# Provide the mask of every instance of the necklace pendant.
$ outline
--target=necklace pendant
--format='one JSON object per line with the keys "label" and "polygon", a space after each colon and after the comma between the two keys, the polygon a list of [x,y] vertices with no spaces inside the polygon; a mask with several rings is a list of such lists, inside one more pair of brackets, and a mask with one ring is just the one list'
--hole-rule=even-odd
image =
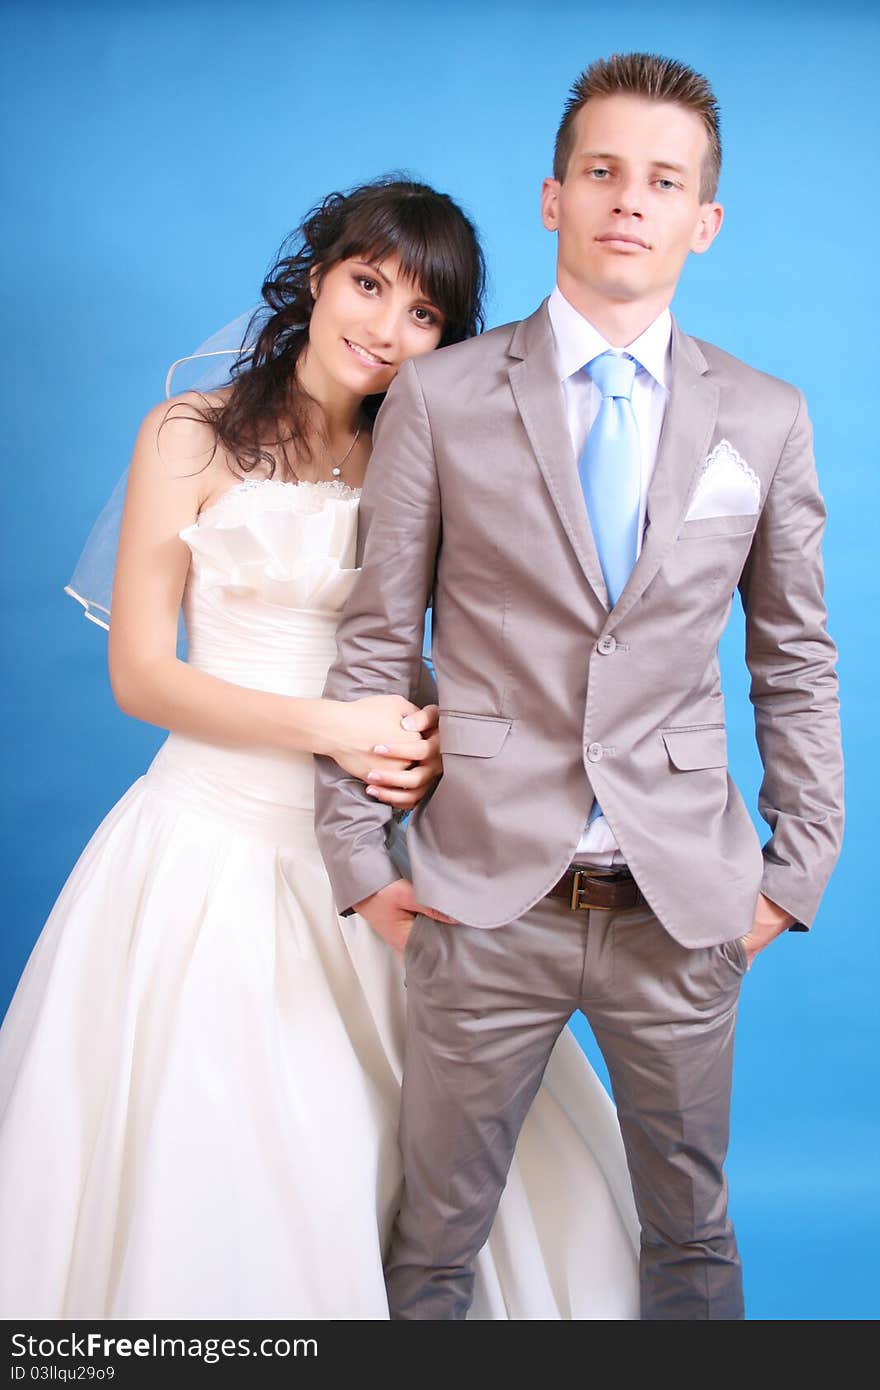
{"label": "necklace pendant", "polygon": [[349,447],[337,464],[324,446],[324,451],[331,466],[331,474],[333,479],[341,479],[342,467],[350,456],[360,436],[361,430],[359,427]]}

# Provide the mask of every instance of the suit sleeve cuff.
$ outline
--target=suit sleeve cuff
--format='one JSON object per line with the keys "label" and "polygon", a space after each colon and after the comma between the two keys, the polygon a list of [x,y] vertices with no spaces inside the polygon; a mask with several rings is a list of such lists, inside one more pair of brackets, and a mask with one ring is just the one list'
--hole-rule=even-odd
{"label": "suit sleeve cuff", "polygon": [[799,901],[796,889],[787,881],[788,875],[771,864],[765,868],[760,890],[762,894],[778,907],[789,913],[795,920],[787,930],[795,932],[810,932],[817,905]]}
{"label": "suit sleeve cuff", "polygon": [[385,856],[383,864],[377,865],[373,873],[363,869],[359,875],[334,883],[334,894],[340,916],[347,917],[355,913],[354,904],[361,902],[402,877],[389,857]]}

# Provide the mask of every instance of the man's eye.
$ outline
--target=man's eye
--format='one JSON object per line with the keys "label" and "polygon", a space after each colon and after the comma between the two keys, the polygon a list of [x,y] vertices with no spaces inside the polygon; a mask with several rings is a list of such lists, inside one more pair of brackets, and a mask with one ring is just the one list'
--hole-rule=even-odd
{"label": "man's eye", "polygon": [[599,167],[588,170],[590,177],[602,181],[609,175],[610,171],[603,167]]}
{"label": "man's eye", "polygon": [[660,187],[665,190],[672,189],[677,186],[674,181],[666,178],[660,178],[657,182]]}

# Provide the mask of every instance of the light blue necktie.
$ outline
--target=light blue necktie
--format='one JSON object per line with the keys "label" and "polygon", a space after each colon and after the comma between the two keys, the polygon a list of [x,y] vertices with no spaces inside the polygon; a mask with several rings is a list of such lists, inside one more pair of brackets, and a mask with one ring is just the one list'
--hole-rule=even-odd
{"label": "light blue necktie", "polygon": [[[633,358],[606,351],[588,363],[585,369],[600,390],[602,397],[600,407],[586,440],[579,463],[579,476],[611,606],[616,603],[634,566],[637,556],[641,477],[641,457],[638,427],[631,399],[637,363]],[[594,801],[589,817],[590,824],[602,814],[598,801]]]}
{"label": "light blue necktie", "polygon": [[611,606],[617,601],[636,562],[640,500],[641,457],[638,427],[631,399],[637,363],[632,357],[605,352],[588,363],[585,369],[600,390],[602,398],[599,410],[587,437],[579,463],[580,480]]}

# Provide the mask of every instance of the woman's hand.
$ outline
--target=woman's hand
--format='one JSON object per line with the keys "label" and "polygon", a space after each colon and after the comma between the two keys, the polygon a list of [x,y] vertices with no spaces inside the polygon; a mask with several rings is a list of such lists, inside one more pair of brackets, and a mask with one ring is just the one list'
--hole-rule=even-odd
{"label": "woman's hand", "polygon": [[393,745],[403,750],[396,755],[396,760],[406,766],[422,740],[419,732],[405,729],[402,722],[407,716],[419,714],[417,706],[397,695],[381,695],[350,701],[320,700],[318,709],[321,726],[319,751],[330,756],[344,769],[365,783],[377,760],[375,748]]}
{"label": "woman's hand", "polygon": [[[421,741],[417,746],[394,744],[377,746],[373,751],[382,756],[382,761],[376,763],[368,775],[367,794],[398,809],[412,810],[443,773],[438,730],[439,708],[435,705],[428,705],[412,714],[407,715],[403,721],[403,728],[421,733]],[[395,765],[396,760],[409,756],[410,764],[402,770]]]}
{"label": "woman's hand", "polygon": [[437,727],[439,711],[435,704],[422,710],[397,695],[366,697],[352,702],[321,701],[326,722],[324,749],[344,769],[365,783],[370,796],[398,809],[412,809],[442,772]]}

